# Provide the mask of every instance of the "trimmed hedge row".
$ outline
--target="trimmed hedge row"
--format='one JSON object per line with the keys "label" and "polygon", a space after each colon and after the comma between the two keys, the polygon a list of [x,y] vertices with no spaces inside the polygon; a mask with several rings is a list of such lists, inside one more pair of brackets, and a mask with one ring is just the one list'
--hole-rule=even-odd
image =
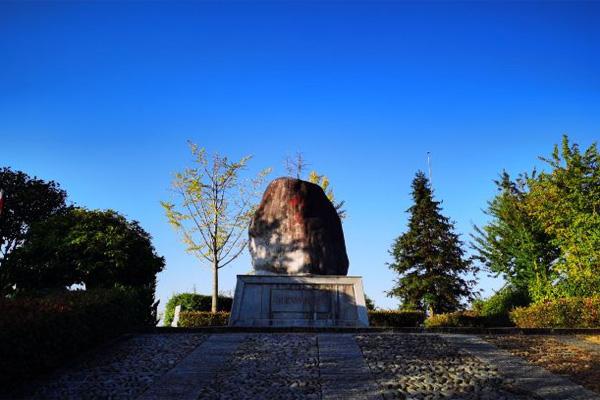
{"label": "trimmed hedge row", "polygon": [[457,311],[457,312],[438,314],[433,315],[426,319],[424,324],[426,328],[445,327],[476,327],[480,328],[487,327],[508,327],[513,326],[507,315],[492,315],[490,316],[482,315],[475,311]]}
{"label": "trimmed hedge row", "polygon": [[479,327],[486,326],[486,317],[483,317],[472,311],[456,311],[458,312],[436,314],[427,318],[424,323],[426,328],[445,327]]}
{"label": "trimmed hedge row", "polygon": [[43,372],[50,370],[83,351],[108,339],[114,338],[132,328],[148,324],[149,309],[144,295],[133,289],[112,289],[106,290],[75,291],[37,298],[33,297],[12,299],[0,299],[0,378],[0,386],[4,389],[13,387]]}
{"label": "trimmed hedge row", "polygon": [[[212,296],[198,294],[196,293],[179,293],[173,295],[168,301],[165,307],[164,322],[164,326],[170,326],[173,320],[175,307],[181,304],[181,311],[203,311],[208,312],[211,310],[212,302]],[[218,311],[231,311],[233,300],[233,298],[224,296],[219,296],[218,301]]]}
{"label": "trimmed hedge row", "polygon": [[600,296],[583,298],[579,297],[565,298],[532,305],[528,307],[523,307],[517,308],[510,313],[511,320],[520,328],[596,328],[600,327]]}
{"label": "trimmed hedge row", "polygon": [[425,313],[418,311],[405,311],[383,310],[377,310],[375,311],[368,311],[369,322],[371,327],[416,327],[423,323],[425,319]]}
{"label": "trimmed hedge row", "polygon": [[[370,326],[377,327],[414,327],[418,326],[424,321],[425,317],[424,313],[417,311],[368,311]],[[188,328],[214,326],[224,326],[228,324],[230,312],[220,312],[214,313],[202,311],[181,311],[178,326]]]}
{"label": "trimmed hedge row", "polygon": [[193,328],[197,327],[218,326],[227,326],[231,312],[221,311],[215,313],[204,311],[183,311],[180,313],[178,325],[180,327]]}

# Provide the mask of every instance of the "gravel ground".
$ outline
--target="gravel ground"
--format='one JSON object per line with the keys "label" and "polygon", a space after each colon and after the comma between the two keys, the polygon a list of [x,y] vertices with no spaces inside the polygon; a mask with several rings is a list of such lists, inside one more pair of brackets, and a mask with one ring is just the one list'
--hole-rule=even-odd
{"label": "gravel ground", "polygon": [[453,346],[437,335],[413,334],[376,335],[367,334],[357,336],[356,339],[362,350],[365,359],[382,390],[386,399],[475,399],[488,400],[529,399],[536,398],[524,393],[519,393],[509,380],[502,378],[495,368],[484,363]]}
{"label": "gravel ground", "polygon": [[96,354],[81,361],[70,367],[58,372],[45,383],[39,383],[32,398],[48,400],[59,399],[132,399],[140,394],[160,376],[169,370],[205,339],[205,335],[199,334],[170,334],[166,335],[148,334],[132,337],[100,351]]}
{"label": "gravel ground", "polygon": [[500,348],[506,349],[511,353],[523,358],[536,365],[540,366],[553,373],[564,376],[594,392],[600,393],[600,354],[585,350],[581,348],[563,343],[555,338],[547,336],[530,336],[517,335],[513,336],[486,336],[484,339]]}
{"label": "gravel ground", "polygon": [[315,335],[289,334],[282,334],[276,335],[262,334],[249,336],[238,348],[233,356],[219,372],[213,382],[202,390],[198,399],[319,399],[320,393],[317,340]]}

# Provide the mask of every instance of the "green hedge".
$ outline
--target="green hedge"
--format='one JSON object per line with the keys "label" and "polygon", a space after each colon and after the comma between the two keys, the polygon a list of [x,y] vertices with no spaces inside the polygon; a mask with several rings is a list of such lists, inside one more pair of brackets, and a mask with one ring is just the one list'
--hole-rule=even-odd
{"label": "green hedge", "polygon": [[457,312],[437,314],[429,317],[425,320],[425,325],[427,328],[444,327],[480,327],[485,326],[485,318],[472,311],[457,311]]}
{"label": "green hedge", "polygon": [[600,296],[593,297],[579,297],[565,298],[532,305],[528,307],[517,308],[510,313],[510,317],[516,326],[523,328],[600,328]]}
{"label": "green hedge", "polygon": [[374,311],[368,311],[369,323],[371,327],[416,327],[423,323],[425,316],[424,312],[416,311],[409,311],[378,310]]}
{"label": "green hedge", "polygon": [[[415,327],[422,323],[424,319],[424,313],[416,311],[368,311],[370,326],[377,327]],[[178,326],[191,328],[195,327],[218,326],[224,326],[228,324],[230,312],[220,312],[214,313],[202,311],[185,311],[180,313],[180,317]]]}
{"label": "green hedge", "polygon": [[[175,307],[181,305],[181,311],[203,311],[207,312],[211,311],[212,297],[210,296],[193,293],[178,293],[180,294],[175,294],[170,298],[165,307],[164,322],[164,326],[170,326],[173,320]],[[231,311],[233,299],[231,297],[219,296],[218,301],[218,311]]]}
{"label": "green hedge", "polygon": [[0,384],[3,389],[12,387],[55,367],[84,350],[123,333],[132,328],[148,324],[149,312],[145,297],[135,290],[113,289],[103,290],[78,291],[51,295],[43,297],[32,297],[12,299],[0,299]]}
{"label": "green hedge", "polygon": [[191,328],[213,326],[227,326],[231,312],[221,311],[215,313],[204,311],[185,311],[180,313],[180,317],[178,326],[181,327]]}
{"label": "green hedge", "polygon": [[425,320],[425,327],[429,328],[444,327],[502,327],[513,326],[513,325],[506,315],[494,315],[490,316],[482,315],[475,311],[459,311],[451,313],[435,314]]}

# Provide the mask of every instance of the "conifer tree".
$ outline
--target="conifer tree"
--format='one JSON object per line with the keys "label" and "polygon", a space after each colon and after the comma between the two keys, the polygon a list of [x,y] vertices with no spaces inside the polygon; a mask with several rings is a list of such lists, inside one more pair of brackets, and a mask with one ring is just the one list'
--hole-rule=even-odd
{"label": "conifer tree", "polygon": [[474,270],[470,259],[465,256],[459,236],[454,231],[454,225],[449,219],[441,214],[440,202],[434,200],[433,193],[428,180],[420,170],[412,182],[412,196],[415,204],[406,212],[410,213],[408,231],[398,237],[395,241],[390,252],[395,260],[388,266],[399,274],[395,287],[387,293],[391,296],[397,297],[401,300],[403,309],[428,310],[432,313],[452,312],[461,308],[461,298],[472,299],[474,280],[467,280],[463,275]]}

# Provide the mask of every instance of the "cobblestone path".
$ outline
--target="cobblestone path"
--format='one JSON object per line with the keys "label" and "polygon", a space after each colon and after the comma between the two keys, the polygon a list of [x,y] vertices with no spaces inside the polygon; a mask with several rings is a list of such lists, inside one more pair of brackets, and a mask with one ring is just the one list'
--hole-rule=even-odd
{"label": "cobblestone path", "polygon": [[33,389],[34,394],[28,394],[23,397],[42,400],[77,399],[131,399],[135,398],[160,377],[176,366],[186,356],[206,339],[206,335],[194,334],[180,334],[158,335],[149,334],[136,336],[118,342],[106,349],[102,349],[93,356],[84,358],[72,366],[59,371],[49,378],[47,382],[37,383],[37,389]]}
{"label": "cobblestone path", "polygon": [[463,335],[405,334],[314,334],[310,333],[270,334],[218,334],[208,335],[184,333],[139,335],[116,343],[59,371],[45,381],[36,383],[25,398],[42,399],[128,399],[147,400],[170,399],[265,399],[312,399],[316,400],[367,399],[409,399],[432,400],[438,399],[473,400],[581,399],[600,400],[599,396],[562,377],[554,375],[484,341],[479,337]]}

